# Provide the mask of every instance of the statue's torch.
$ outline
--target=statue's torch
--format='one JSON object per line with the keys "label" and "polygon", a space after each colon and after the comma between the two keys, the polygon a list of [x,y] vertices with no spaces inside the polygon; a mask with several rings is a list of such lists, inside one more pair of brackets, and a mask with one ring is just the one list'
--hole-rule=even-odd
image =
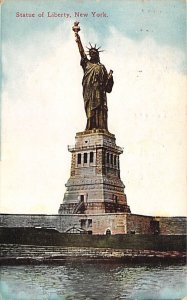
{"label": "statue's torch", "polygon": [[81,30],[79,26],[79,22],[75,21],[77,22],[74,22],[74,27],[73,25],[72,29],[75,33],[76,41],[77,43],[77,38],[79,37],[78,32]]}

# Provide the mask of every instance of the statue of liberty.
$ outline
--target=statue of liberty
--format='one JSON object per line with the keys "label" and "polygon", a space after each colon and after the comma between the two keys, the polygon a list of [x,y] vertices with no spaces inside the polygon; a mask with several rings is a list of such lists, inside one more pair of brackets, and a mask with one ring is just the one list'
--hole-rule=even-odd
{"label": "statue of liberty", "polygon": [[94,48],[90,43],[90,48],[87,48],[90,58],[89,60],[87,56],[82,45],[80,37],[78,33],[80,31],[79,22],[75,22],[73,28],[72,28],[75,33],[76,40],[79,50],[81,57],[81,65],[83,69],[84,73],[83,80],[82,79],[83,91],[84,105],[87,118],[86,130],[99,129],[103,129],[108,130],[107,121],[108,110],[107,105],[107,98],[106,93],[111,93],[113,85],[113,81],[112,70],[108,74],[106,69],[104,65],[100,63],[99,51],[101,53],[100,46],[98,49],[95,44]]}

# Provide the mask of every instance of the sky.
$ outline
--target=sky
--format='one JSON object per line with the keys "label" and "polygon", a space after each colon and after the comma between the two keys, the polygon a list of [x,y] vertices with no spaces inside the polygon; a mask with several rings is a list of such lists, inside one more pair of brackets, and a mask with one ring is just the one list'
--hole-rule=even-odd
{"label": "sky", "polygon": [[[74,21],[79,21],[81,29],[80,34],[84,48],[90,43],[102,46],[101,61],[108,69],[114,71],[114,85],[112,93],[108,95],[108,126],[111,133],[115,134],[117,145],[124,147],[124,153],[120,156],[121,177],[125,185],[128,203],[133,213],[149,215],[176,216],[187,215],[186,152],[187,148],[186,129],[186,102],[187,90],[186,86],[185,53],[186,42],[185,37],[186,26],[185,22],[186,2],[181,0],[148,0],[114,1],[86,1],[82,0],[72,1],[47,1],[35,0],[29,1],[5,0],[1,7],[2,25],[1,31],[2,49],[1,124],[1,213],[41,213],[56,214],[62,201],[66,183],[70,175],[71,156],[66,146],[75,144],[75,133],[85,130],[86,120],[82,95],[82,71],[80,65],[80,59],[72,28]],[[47,17],[53,13],[61,13],[64,17]],[[34,17],[21,17],[21,14],[34,14]],[[82,16],[75,17],[75,13],[82,13]]]}

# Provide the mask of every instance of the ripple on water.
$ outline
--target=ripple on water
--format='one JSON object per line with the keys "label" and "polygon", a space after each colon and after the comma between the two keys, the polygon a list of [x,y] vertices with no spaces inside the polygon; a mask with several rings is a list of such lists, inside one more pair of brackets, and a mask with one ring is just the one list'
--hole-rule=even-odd
{"label": "ripple on water", "polygon": [[168,299],[172,300],[176,299],[180,299],[187,294],[186,275],[186,267],[181,265],[135,265],[128,265],[105,263],[96,264],[82,263],[74,263],[65,264],[60,266],[33,266],[29,265],[23,266],[5,266],[1,268],[1,284],[0,289],[3,300],[79,300],[108,299],[106,300],[121,299],[136,300],[155,299],[164,300]]}

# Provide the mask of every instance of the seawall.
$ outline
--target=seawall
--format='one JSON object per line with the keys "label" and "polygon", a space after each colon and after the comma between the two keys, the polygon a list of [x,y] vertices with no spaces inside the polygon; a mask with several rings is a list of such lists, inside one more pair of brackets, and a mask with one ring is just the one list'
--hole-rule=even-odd
{"label": "seawall", "polygon": [[0,263],[43,263],[60,262],[71,259],[86,260],[98,260],[102,259],[119,260],[126,262],[131,261],[143,262],[148,261],[164,261],[173,260],[185,262],[186,252],[186,237],[183,235],[136,235],[132,234],[114,235],[108,235],[71,234],[61,233],[53,229],[47,229],[27,228],[0,228]]}
{"label": "seawall", "polygon": [[53,229],[20,228],[0,228],[0,244],[10,244],[33,245],[41,245],[71,247],[85,247],[108,248],[113,248],[145,250],[166,251],[186,251],[186,236],[182,235],[146,235],[124,234],[106,236],[106,235],[73,234],[61,233]]}
{"label": "seawall", "polygon": [[37,264],[62,263],[69,260],[88,261],[109,261],[132,262],[165,262],[169,261],[184,262],[185,264],[185,252],[177,251],[163,251],[147,250],[125,249],[98,248],[90,247],[73,247],[51,246],[22,245],[12,244],[1,244],[0,260],[0,264],[20,264],[31,263]]}

